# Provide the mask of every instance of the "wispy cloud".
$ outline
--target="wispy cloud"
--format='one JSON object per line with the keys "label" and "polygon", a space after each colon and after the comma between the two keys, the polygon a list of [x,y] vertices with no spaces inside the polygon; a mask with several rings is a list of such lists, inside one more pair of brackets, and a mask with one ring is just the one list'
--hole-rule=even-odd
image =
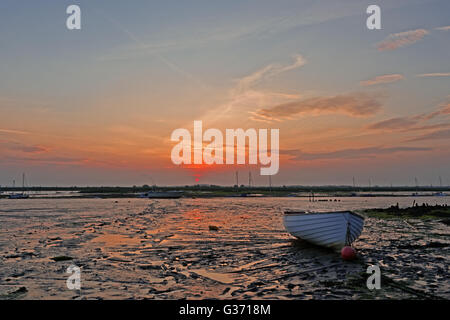
{"label": "wispy cloud", "polygon": [[447,73],[427,73],[415,75],[418,77],[448,77],[450,76],[450,72],[445,72]]}
{"label": "wispy cloud", "polygon": [[15,149],[25,153],[31,153],[36,154],[41,153],[48,152],[49,149],[45,147],[37,145],[29,146],[21,145],[23,146],[18,146],[13,149]]}
{"label": "wispy cloud", "polygon": [[408,140],[409,141],[413,142],[414,141],[433,140],[446,139],[450,139],[450,130],[439,130],[437,131],[421,135]]}
{"label": "wispy cloud", "polygon": [[377,122],[369,125],[367,128],[373,130],[398,130],[412,127],[418,123],[418,120],[416,119],[405,117],[395,117],[397,118],[393,118]]}
{"label": "wispy cloud", "polygon": [[390,35],[384,40],[377,45],[377,49],[380,51],[393,50],[406,46],[413,44],[418,41],[422,39],[430,33],[424,29],[418,29],[392,34]]}
{"label": "wispy cloud", "polygon": [[238,110],[240,114],[244,110],[254,109],[260,107],[279,104],[295,100],[301,97],[297,94],[276,92],[265,90],[261,90],[257,88],[259,84],[281,74],[301,67],[306,64],[306,60],[301,54],[294,54],[292,62],[287,64],[273,63],[263,67],[251,73],[236,80],[235,85],[229,91],[229,97],[227,102],[211,110],[210,110],[203,116],[202,120],[209,122],[209,123],[231,116]]}
{"label": "wispy cloud", "polygon": [[448,124],[422,125],[432,119],[436,118],[440,116],[445,116],[450,114],[450,102],[446,102],[441,104],[437,110],[432,112],[426,113],[405,117],[397,117],[384,120],[368,125],[366,128],[370,130],[396,131],[399,130],[426,130],[440,128],[444,127]]}
{"label": "wispy cloud", "polygon": [[381,109],[382,105],[376,98],[370,95],[362,93],[355,93],[351,94],[345,94],[328,97],[316,97],[287,103],[275,106],[271,108],[260,109],[252,113],[255,120],[275,121],[279,121],[307,114],[310,115],[333,114],[342,114],[354,117],[365,117],[373,115]]}
{"label": "wispy cloud", "polygon": [[0,133],[11,134],[26,135],[30,133],[26,131],[25,131],[9,129],[0,129]]}
{"label": "wispy cloud", "polygon": [[438,110],[427,114],[422,115],[422,119],[427,120],[429,120],[438,116],[443,115],[449,115],[450,113],[450,102],[446,101],[448,102],[445,102],[440,105]]}
{"label": "wispy cloud", "polygon": [[15,162],[13,163],[21,162],[37,164],[65,165],[77,165],[86,164],[90,160],[82,158],[60,157],[57,156],[53,157],[38,157],[16,156],[7,156],[0,159],[1,162]]}
{"label": "wispy cloud", "polygon": [[293,57],[294,61],[290,64],[286,65],[275,64],[271,64],[260,69],[238,80],[237,89],[241,91],[247,90],[253,87],[262,81],[268,79],[285,72],[299,68],[306,64],[306,59],[301,55],[298,54]]}
{"label": "wispy cloud", "polygon": [[14,151],[18,151],[23,153],[34,154],[44,153],[49,151],[49,148],[39,145],[31,145],[23,144],[18,142],[10,141],[0,141],[0,148],[9,150]]}
{"label": "wispy cloud", "polygon": [[291,160],[301,161],[302,160],[326,160],[353,159],[372,158],[377,156],[382,155],[406,152],[416,152],[429,151],[433,149],[426,147],[382,147],[376,146],[374,147],[345,149],[328,152],[324,152],[312,153],[304,152],[300,150],[289,150],[280,152],[287,155],[292,156]]}
{"label": "wispy cloud", "polygon": [[363,86],[370,86],[374,85],[390,83],[399,81],[404,79],[404,76],[401,74],[386,74],[388,75],[384,75],[378,76],[368,80],[362,81],[359,83]]}
{"label": "wispy cloud", "polygon": [[[407,117],[398,117],[385,120],[374,123],[367,126],[367,129],[376,130],[396,130],[415,129],[420,128],[416,126],[439,116],[445,116],[450,114],[450,102],[446,101],[446,102],[441,103],[436,111],[425,113],[420,114]],[[433,128],[430,126],[422,126],[423,129]]]}
{"label": "wispy cloud", "polygon": [[439,123],[437,124],[431,124],[416,126],[409,128],[407,128],[407,131],[428,131],[432,130],[445,129],[450,128],[450,123]]}
{"label": "wispy cloud", "polygon": [[435,30],[444,31],[448,31],[450,30],[450,26],[442,26],[444,27],[439,27],[435,28]]}
{"label": "wispy cloud", "polygon": [[[202,87],[207,87],[207,85],[174,63],[167,58],[157,52],[153,52],[152,55],[166,65],[169,69],[198,84]],[[135,43],[141,50],[145,50],[147,45],[137,36],[129,30],[116,20],[109,15],[104,12],[97,10],[101,15],[111,23],[119,30],[124,34],[129,37],[129,39]]]}

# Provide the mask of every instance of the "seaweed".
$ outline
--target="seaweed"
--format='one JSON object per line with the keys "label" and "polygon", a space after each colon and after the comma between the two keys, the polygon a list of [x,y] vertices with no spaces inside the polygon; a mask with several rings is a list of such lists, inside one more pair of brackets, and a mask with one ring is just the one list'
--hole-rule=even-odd
{"label": "seaweed", "polygon": [[450,207],[446,205],[429,205],[425,203],[421,205],[415,204],[414,206],[405,208],[401,208],[397,205],[390,206],[389,208],[379,208],[367,209],[363,211],[370,217],[385,219],[394,218],[410,218],[427,219],[448,218],[450,215]]}

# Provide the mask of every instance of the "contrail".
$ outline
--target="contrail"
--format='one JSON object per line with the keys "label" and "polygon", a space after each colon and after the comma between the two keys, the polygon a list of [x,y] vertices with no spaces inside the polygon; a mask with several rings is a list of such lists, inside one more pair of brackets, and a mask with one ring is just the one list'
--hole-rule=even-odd
{"label": "contrail", "polygon": [[[173,71],[178,73],[182,75],[188,79],[193,81],[206,89],[207,85],[187,72],[182,69],[174,63],[169,60],[165,57],[155,52],[150,53],[157,58]],[[134,34],[117,21],[110,16],[105,13],[98,10],[99,9],[93,9],[96,11],[114,25],[118,29],[129,37],[133,41],[142,49],[146,49],[147,45],[140,39]]]}

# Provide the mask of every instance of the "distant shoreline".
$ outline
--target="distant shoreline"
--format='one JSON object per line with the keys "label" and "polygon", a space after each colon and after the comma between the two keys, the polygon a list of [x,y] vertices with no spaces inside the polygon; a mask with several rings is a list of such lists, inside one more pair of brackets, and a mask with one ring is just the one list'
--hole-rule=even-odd
{"label": "distant shoreline", "polygon": [[338,199],[344,197],[427,197],[431,196],[442,197],[450,196],[450,187],[360,187],[338,186],[293,186],[271,187],[254,187],[242,186],[238,187],[212,186],[196,185],[198,186],[186,186],[170,187],[166,186],[116,187],[39,187],[17,188],[6,187],[0,189],[0,198],[7,198],[10,193],[26,192],[30,194],[31,198],[139,198],[142,193],[154,191],[180,191],[185,198],[206,198],[229,197],[291,197],[308,198],[312,201],[339,201]]}
{"label": "distant shoreline", "polygon": [[292,185],[282,186],[254,186],[250,187],[245,185],[238,186],[202,185],[168,186],[150,186],[146,185],[142,186],[85,186],[87,187],[75,186],[65,187],[49,186],[13,187],[0,185],[0,192],[39,191],[77,191],[85,193],[114,192],[147,192],[156,189],[159,191],[172,191],[176,190],[183,191],[219,191],[232,192],[230,191],[266,192],[270,191],[274,192],[278,191],[301,192],[367,192],[396,192],[400,191],[415,192],[435,191],[450,192],[450,186],[370,186],[355,187],[342,185],[304,186],[296,186]]}

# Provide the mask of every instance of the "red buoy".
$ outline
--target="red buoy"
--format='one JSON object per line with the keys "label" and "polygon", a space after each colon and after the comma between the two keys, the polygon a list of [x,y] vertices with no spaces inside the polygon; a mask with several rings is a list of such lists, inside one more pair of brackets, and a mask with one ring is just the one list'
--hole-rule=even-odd
{"label": "red buoy", "polygon": [[341,255],[344,260],[352,260],[356,258],[356,250],[353,248],[349,246],[344,246],[341,251]]}

